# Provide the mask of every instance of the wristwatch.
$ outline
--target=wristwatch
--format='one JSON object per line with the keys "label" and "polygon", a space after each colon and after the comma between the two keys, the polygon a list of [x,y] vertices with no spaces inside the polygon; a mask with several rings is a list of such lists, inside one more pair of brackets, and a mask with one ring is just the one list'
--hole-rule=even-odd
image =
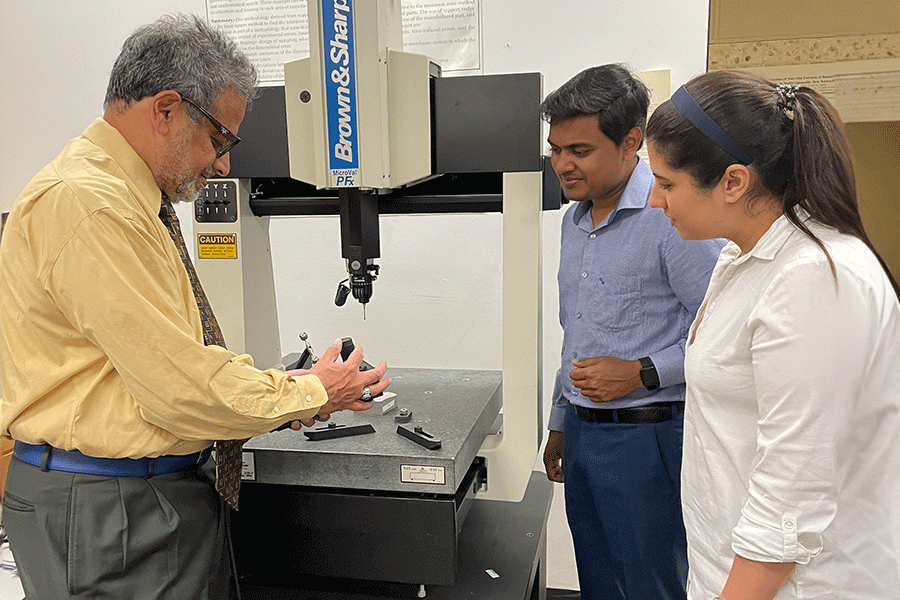
{"label": "wristwatch", "polygon": [[639,359],[641,365],[640,374],[641,381],[646,389],[652,391],[659,388],[659,378],[658,373],[652,361],[649,357],[643,357]]}

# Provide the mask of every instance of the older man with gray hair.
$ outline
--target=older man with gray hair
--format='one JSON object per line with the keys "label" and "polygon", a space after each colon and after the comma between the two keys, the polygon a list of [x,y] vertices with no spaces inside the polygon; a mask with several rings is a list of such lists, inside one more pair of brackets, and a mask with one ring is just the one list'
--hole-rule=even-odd
{"label": "older man with gray hair", "polygon": [[[309,371],[258,370],[250,357],[229,352],[187,254],[172,203],[193,201],[210,177],[229,173],[229,152],[240,140],[236,133],[256,90],[256,70],[231,40],[193,16],[166,16],[132,33],[112,68],[103,117],[96,120],[24,188],[11,211],[0,249],[0,359],[3,395],[0,405],[0,431],[16,440],[3,503],[3,517],[27,598],[191,599],[228,598],[230,565],[225,501],[237,508],[241,441],[290,422],[323,419],[339,409],[364,410],[371,405],[361,400],[365,386],[375,396],[389,385],[385,365],[360,373],[361,349],[339,364],[339,339]],[[218,465],[215,475],[208,460],[215,439]]]}

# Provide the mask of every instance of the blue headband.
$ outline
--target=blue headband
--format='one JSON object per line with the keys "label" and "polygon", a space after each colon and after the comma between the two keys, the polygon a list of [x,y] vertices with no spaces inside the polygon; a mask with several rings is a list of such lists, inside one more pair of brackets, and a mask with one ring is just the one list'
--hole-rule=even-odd
{"label": "blue headband", "polygon": [[745,166],[751,164],[752,160],[742,147],[735,142],[710,118],[686,89],[683,84],[671,97],[672,105],[689,121],[708,138],[721,149],[733,157],[741,164]]}

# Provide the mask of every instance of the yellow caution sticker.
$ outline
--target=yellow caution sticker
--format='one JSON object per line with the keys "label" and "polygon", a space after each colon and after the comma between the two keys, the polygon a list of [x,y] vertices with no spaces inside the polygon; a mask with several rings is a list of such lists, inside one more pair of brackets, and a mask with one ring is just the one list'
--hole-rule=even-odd
{"label": "yellow caution sticker", "polygon": [[217,234],[201,233],[197,235],[197,247],[199,259],[237,259],[237,233],[223,233]]}

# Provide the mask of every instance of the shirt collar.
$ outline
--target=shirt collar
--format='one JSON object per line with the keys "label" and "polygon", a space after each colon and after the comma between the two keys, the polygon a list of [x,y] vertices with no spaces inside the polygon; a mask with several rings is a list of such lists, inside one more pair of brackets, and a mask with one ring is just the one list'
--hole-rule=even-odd
{"label": "shirt collar", "polygon": [[[632,172],[628,182],[615,207],[600,226],[601,227],[613,222],[620,210],[638,210],[647,206],[649,195],[653,182],[653,175],[649,166],[638,156],[636,165]],[[578,203],[573,211],[572,217],[575,224],[578,225],[592,207],[592,202],[585,200]],[[588,230],[596,229],[590,223]]]}
{"label": "shirt collar", "polygon": [[[760,260],[770,261],[774,259],[781,248],[792,234],[796,232],[798,228],[784,215],[780,215],[760,238],[751,250],[743,256],[738,256],[741,250],[733,242],[729,244],[736,257],[732,263],[736,265],[750,260],[751,257]],[[805,222],[809,217],[807,213],[801,210],[798,216]]]}
{"label": "shirt collar", "polygon": [[161,192],[149,167],[137,153],[117,129],[105,121],[102,117],[98,117],[83,133],[84,137],[106,152],[121,169],[121,173],[133,184],[142,208],[152,215],[158,215],[160,204]]}

